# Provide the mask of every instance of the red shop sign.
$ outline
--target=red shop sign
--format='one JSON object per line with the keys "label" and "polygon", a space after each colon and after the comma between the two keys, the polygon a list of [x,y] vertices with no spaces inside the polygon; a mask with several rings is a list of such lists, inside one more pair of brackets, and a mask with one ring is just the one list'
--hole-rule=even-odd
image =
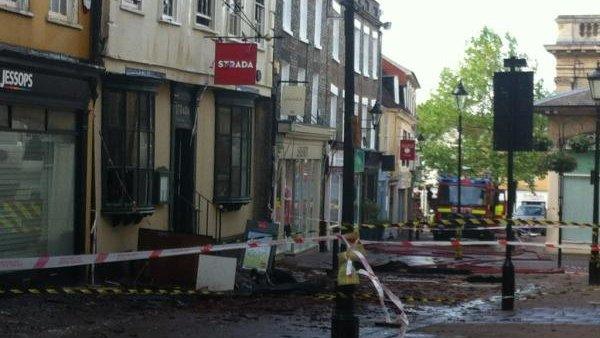
{"label": "red shop sign", "polygon": [[256,82],[256,77],[257,45],[253,43],[225,43],[217,42],[215,53],[215,74],[214,83],[224,85],[254,85]]}
{"label": "red shop sign", "polygon": [[400,149],[400,159],[403,160],[414,161],[416,158],[416,147],[415,140],[401,140]]}

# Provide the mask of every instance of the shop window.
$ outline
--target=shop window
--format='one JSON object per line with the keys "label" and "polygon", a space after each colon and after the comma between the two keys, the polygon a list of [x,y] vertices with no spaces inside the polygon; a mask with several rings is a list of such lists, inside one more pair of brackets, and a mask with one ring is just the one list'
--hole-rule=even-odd
{"label": "shop window", "polygon": [[207,27],[213,27],[213,0],[197,0],[196,23],[196,24]]}
{"label": "shop window", "polygon": [[[44,108],[16,105],[12,106],[0,105],[0,174],[0,234],[0,258],[37,256],[42,255],[65,255],[74,253],[75,232],[76,150],[76,132],[54,132],[39,121],[46,121],[52,112]],[[75,111],[67,112],[74,117]]]}
{"label": "shop window", "polygon": [[67,130],[71,131],[75,130],[76,122],[75,115],[68,111],[59,111],[51,110],[48,115],[48,130]]}
{"label": "shop window", "polygon": [[129,91],[114,89],[106,89],[104,93],[102,142],[104,175],[103,180],[103,211],[112,214],[147,214],[153,212],[152,197],[152,180],[154,169],[154,93],[139,91]]}
{"label": "shop window", "polygon": [[8,106],[4,105],[0,105],[0,127],[5,128],[6,128],[10,127],[9,120],[9,113]]}
{"label": "shop window", "polygon": [[252,112],[251,108],[230,106],[221,106],[217,108],[216,125],[215,164],[215,200],[220,203],[228,204],[245,203],[250,202],[250,174],[251,152],[251,118]]}

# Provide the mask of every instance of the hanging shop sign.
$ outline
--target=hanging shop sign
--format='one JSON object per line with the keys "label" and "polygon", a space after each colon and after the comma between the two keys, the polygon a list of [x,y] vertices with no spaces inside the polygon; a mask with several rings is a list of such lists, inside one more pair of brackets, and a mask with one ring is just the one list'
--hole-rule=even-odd
{"label": "hanging shop sign", "polygon": [[416,158],[416,147],[415,140],[401,140],[400,149],[400,159],[403,160],[414,161]]}
{"label": "hanging shop sign", "polygon": [[286,86],[281,87],[281,116],[304,116],[306,96],[306,88],[303,86]]}
{"label": "hanging shop sign", "polygon": [[231,43],[217,42],[215,53],[215,76],[214,80],[215,84],[226,85],[253,85],[256,83],[257,73],[256,62],[257,64],[257,45],[253,43]]}

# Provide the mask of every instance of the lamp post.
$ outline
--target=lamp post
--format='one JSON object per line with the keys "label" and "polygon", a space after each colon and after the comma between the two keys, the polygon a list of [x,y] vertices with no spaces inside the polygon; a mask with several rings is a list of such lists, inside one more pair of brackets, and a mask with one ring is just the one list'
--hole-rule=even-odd
{"label": "lamp post", "polygon": [[465,106],[466,101],[468,94],[463,85],[462,81],[460,81],[453,93],[456,101],[456,105],[458,112],[458,156],[457,179],[458,179],[457,186],[457,208],[458,214],[461,214],[462,209],[461,196],[461,188],[462,166],[462,112]]}
{"label": "lamp post", "polygon": [[598,231],[599,215],[599,202],[600,183],[599,179],[600,161],[600,76],[600,62],[598,62],[597,67],[593,72],[588,75],[588,80],[592,99],[595,101],[596,122],[595,127],[595,141],[594,164],[594,169],[591,174],[592,175],[593,189],[593,218],[592,247],[589,265],[589,285],[600,285],[600,259],[598,249],[598,239],[599,235]]}
{"label": "lamp post", "polygon": [[379,102],[376,102],[374,106],[372,107],[370,111],[372,118],[373,131],[375,134],[375,150],[379,150],[379,127],[380,123],[383,113],[381,109],[381,106]]}

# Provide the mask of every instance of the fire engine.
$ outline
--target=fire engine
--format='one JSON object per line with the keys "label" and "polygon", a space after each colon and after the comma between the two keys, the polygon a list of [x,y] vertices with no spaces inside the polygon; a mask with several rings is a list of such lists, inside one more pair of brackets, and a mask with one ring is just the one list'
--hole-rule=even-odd
{"label": "fire engine", "polygon": [[[458,211],[458,179],[455,177],[443,177],[438,180],[438,186],[437,199],[434,207],[435,215],[435,221],[448,220],[459,218],[498,219],[505,218],[506,212],[506,191],[500,188],[492,180],[485,178],[479,178],[475,179],[463,178],[461,181],[461,207]],[[465,229],[461,236],[466,238],[487,239],[491,239],[495,238],[495,232],[491,231],[483,231],[469,230],[470,225],[465,225]],[[454,231],[443,231],[434,229],[433,234],[435,239],[448,239],[455,236]]]}

